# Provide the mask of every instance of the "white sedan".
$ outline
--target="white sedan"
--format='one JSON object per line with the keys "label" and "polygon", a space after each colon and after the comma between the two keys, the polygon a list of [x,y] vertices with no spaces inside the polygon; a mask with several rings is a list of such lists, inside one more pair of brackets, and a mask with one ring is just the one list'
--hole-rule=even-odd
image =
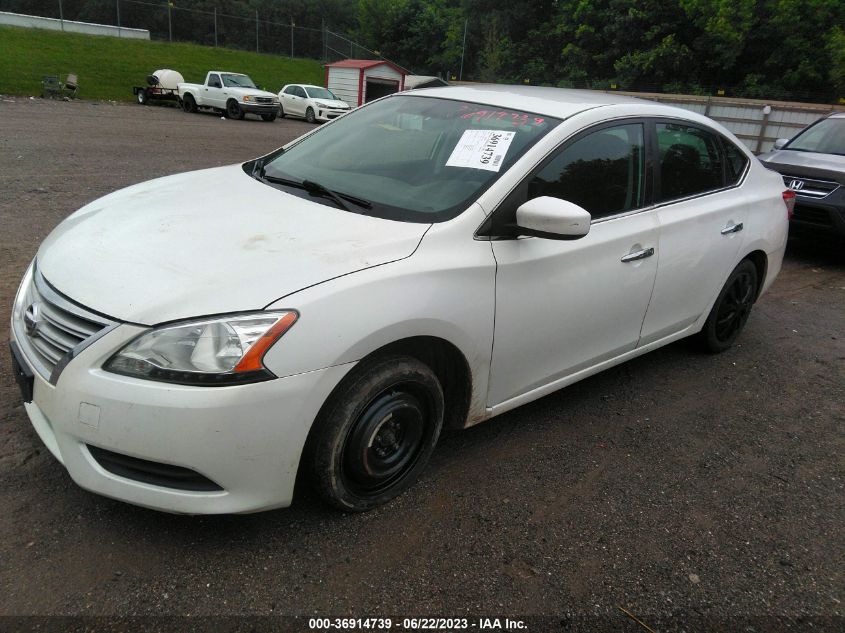
{"label": "white sedan", "polygon": [[282,117],[289,116],[296,116],[304,118],[310,123],[328,121],[348,112],[351,108],[347,103],[339,98],[326,88],[304,84],[289,84],[284,86],[278,94],[280,102],[280,113]]}
{"label": "white sedan", "polygon": [[59,225],[42,244],[17,293],[10,329],[15,367],[29,419],[46,445],[79,485],[89,490],[142,506],[183,513],[249,512],[290,505],[298,472],[308,474],[321,498],[344,511],[362,511],[386,503],[419,478],[444,427],[466,428],[678,339],[695,335],[711,353],[729,349],[743,330],[753,305],[781,270],[792,193],[722,126],[687,110],[602,93],[529,87],[477,86],[398,94],[369,104],[263,157],[241,164],[170,176],[124,189],[90,203]]}

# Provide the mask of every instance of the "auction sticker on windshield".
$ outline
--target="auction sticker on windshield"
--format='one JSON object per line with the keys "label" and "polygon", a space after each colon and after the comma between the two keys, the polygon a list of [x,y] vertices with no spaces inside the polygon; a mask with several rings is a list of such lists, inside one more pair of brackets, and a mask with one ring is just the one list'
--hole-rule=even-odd
{"label": "auction sticker on windshield", "polygon": [[481,169],[495,172],[499,171],[509,147],[515,135],[515,131],[487,130],[465,130],[463,134],[446,163],[446,166]]}

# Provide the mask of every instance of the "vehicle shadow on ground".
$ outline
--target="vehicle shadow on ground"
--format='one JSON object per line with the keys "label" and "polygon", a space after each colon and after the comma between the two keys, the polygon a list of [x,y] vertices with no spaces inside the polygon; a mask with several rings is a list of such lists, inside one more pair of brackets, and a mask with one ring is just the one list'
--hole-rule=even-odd
{"label": "vehicle shadow on ground", "polygon": [[788,259],[816,266],[828,266],[840,269],[845,269],[845,239],[807,230],[797,229],[791,226],[785,257]]}

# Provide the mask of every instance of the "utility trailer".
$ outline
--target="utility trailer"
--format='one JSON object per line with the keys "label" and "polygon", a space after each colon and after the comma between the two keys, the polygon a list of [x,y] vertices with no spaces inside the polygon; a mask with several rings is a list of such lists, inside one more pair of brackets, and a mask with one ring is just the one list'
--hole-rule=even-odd
{"label": "utility trailer", "polygon": [[177,71],[169,69],[159,69],[147,77],[147,86],[133,86],[133,92],[138,103],[142,105],[146,105],[153,102],[173,102],[178,104],[180,100],[177,88],[178,84],[184,82],[183,76]]}

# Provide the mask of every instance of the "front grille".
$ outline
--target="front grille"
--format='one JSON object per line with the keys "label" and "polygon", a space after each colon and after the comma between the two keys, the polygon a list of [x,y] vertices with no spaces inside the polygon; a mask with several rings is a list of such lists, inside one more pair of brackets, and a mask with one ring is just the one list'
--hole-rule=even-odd
{"label": "front grille", "polygon": [[796,204],[794,211],[793,219],[796,221],[831,227],[833,223],[829,213],[826,210],[800,204]]}
{"label": "front grille", "polygon": [[140,482],[178,490],[211,492],[224,490],[219,485],[197,472],[187,468],[136,458],[90,445],[87,445],[88,451],[98,464],[105,470],[118,476]]}
{"label": "front grille", "polygon": [[273,103],[275,99],[268,97],[256,97],[255,99],[257,103],[268,104]]}
{"label": "front grille", "polygon": [[36,269],[28,288],[22,290],[24,295],[20,304],[20,314],[16,314],[16,335],[23,352],[27,359],[44,379],[50,381],[55,368],[95,336],[114,323],[73,303],[54,290]]}
{"label": "front grille", "polygon": [[836,182],[830,181],[807,178],[798,176],[782,175],[784,183],[787,187],[795,191],[796,195],[814,199],[821,199],[828,196],[839,188],[840,184]]}

